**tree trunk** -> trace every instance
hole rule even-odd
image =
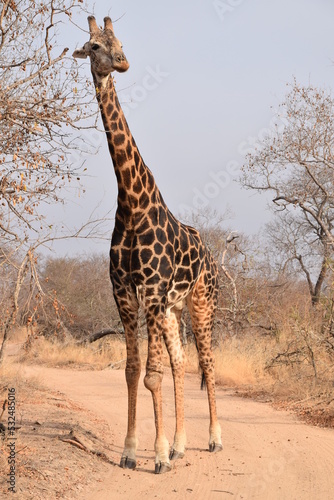
[[[314,287],[314,291],[312,297],[312,305],[314,306],[318,304],[320,300],[321,290],[322,292],[322,286],[326,277],[327,273],[328,267],[327,251],[325,251],[325,255],[323,259],[320,272],[318,278]]]
[[[4,329],[4,335],[1,346],[0,351],[0,367],[3,362],[4,356],[4,350],[6,343],[8,339],[8,335],[12,327],[15,323],[16,318],[18,310],[18,299],[21,288],[23,281],[28,269],[28,262],[31,257],[30,249],[22,261],[18,272],[15,289],[13,293],[12,304],[12,309],[10,314],[5,322]]]

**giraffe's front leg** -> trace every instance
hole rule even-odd
[[[138,385],[141,369],[141,363],[138,342],[138,303],[135,295],[122,290],[116,290],[114,285],[114,293],[116,301],[125,332],[127,355],[125,374],[128,392],[128,415],[127,432],[124,443],[124,447],[120,463],[121,468],[134,469],[136,466],[136,454],[138,442],[136,432],[136,413]]]
[[[155,449],[155,473],[160,474],[171,470],[171,465],[169,459],[169,444],[164,432],[162,413],[162,395],[161,388],[162,374],[155,371],[153,372],[148,368],[144,381],[145,387],[151,391],[152,395],[154,409],[156,430]]]
[[[124,447],[120,463],[121,468],[135,469],[136,465],[136,454],[138,442],[136,434],[136,411],[137,401],[138,383],[140,375],[140,359],[138,349],[129,349],[127,344],[127,363],[125,372],[128,391],[128,421],[127,434],[124,443]],[[134,364],[133,360],[138,360]]]
[[[155,473],[160,474],[171,470],[171,466],[169,458],[169,444],[164,431],[162,409],[162,391],[161,386],[163,374],[162,357],[162,343],[161,339],[164,314],[160,312],[156,315],[156,308],[153,308],[147,312],[148,340],[148,355],[146,369],[146,374],[144,380],[145,387],[151,391],[152,395],[154,411],[156,432],[155,447]]]

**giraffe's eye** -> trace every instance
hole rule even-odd
[[[95,43],[96,44],[93,44],[91,48],[93,49],[91,50],[97,51],[95,50],[99,49],[100,46],[99,45]]]

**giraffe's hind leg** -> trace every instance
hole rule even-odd
[[[174,439],[169,456],[170,460],[175,460],[184,456],[186,443],[186,434],[184,424],[184,386],[185,364],[185,355],[180,336],[180,325],[182,310],[182,304],[180,307],[176,306],[171,309],[169,317],[165,319],[163,332],[165,342],[170,358],[172,372],[174,384],[175,410],[176,424]]]
[[[121,290],[117,291],[114,286],[114,293],[119,312],[123,325],[125,333],[127,356],[125,372],[128,392],[128,415],[127,432],[124,443],[124,447],[120,463],[121,468],[134,469],[136,466],[136,454],[138,442],[136,431],[136,413],[138,385],[141,369],[141,364],[139,352],[137,324],[138,320],[138,303],[135,294]]]
[[[207,283],[208,281],[205,275],[206,271],[203,271],[193,290],[187,299],[187,303],[191,318],[193,331],[196,339],[198,349],[200,366],[203,371],[207,388],[210,416],[209,439],[209,452],[216,452],[222,450],[221,430],[217,415],[215,391],[215,381],[214,358],[211,343],[214,316],[215,316],[217,300],[215,291]]]

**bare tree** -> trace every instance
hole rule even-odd
[[[333,250],[321,228],[316,228],[309,223],[309,220],[304,217],[304,213],[296,214],[285,211],[275,213],[275,219],[266,225],[267,235],[271,244],[271,247],[275,249],[271,256],[271,260],[274,264],[277,271],[287,275],[298,277],[301,273],[305,277],[313,306],[319,302],[324,286],[332,272],[331,259]]]
[[[44,217],[46,204],[57,203],[62,200],[67,189],[73,182],[77,182],[82,171],[82,152],[89,152],[87,137],[83,131],[96,125],[90,107],[91,95],[90,82],[79,77],[77,64],[67,54],[68,49],[59,46],[61,30],[71,24],[74,13],[84,10],[83,0],[47,0],[43,2],[32,0],[5,0],[0,3],[0,132],[1,136],[0,173],[0,288],[3,292],[1,300],[5,306],[0,312],[0,328],[6,338],[17,317],[20,300],[27,279],[38,297],[46,296],[40,284],[37,248],[54,238],[55,233],[49,221]],[[31,292],[26,297],[34,297]]]
[[[319,300],[323,283],[327,273],[329,260],[334,247],[334,101],[329,91],[317,88],[311,85],[304,87],[294,82],[279,110],[281,125],[276,127],[263,141],[258,149],[248,155],[243,171],[242,183],[248,188],[260,191],[271,191],[273,195],[274,211],[285,212],[279,221],[284,221],[285,243],[289,244],[294,238],[294,248],[290,249],[287,259],[293,257],[298,263],[308,282],[312,303],[316,304]],[[312,279],[312,268],[306,247],[316,248],[315,256],[319,259],[317,275],[314,285]]]
[[[61,188],[79,175],[80,164],[73,165],[71,159],[74,150],[82,145],[77,141],[73,141],[73,130],[84,126],[84,119],[90,115],[88,92],[88,83],[79,79],[76,64],[66,55],[68,49],[57,47],[57,39],[62,23],[70,23],[74,11],[83,8],[78,0],[49,0],[43,3],[32,0],[0,1],[0,129],[2,149],[0,159],[0,224],[1,238],[12,240],[22,239],[22,231],[39,230],[43,220],[39,207],[41,203],[58,202],[61,196]]]

